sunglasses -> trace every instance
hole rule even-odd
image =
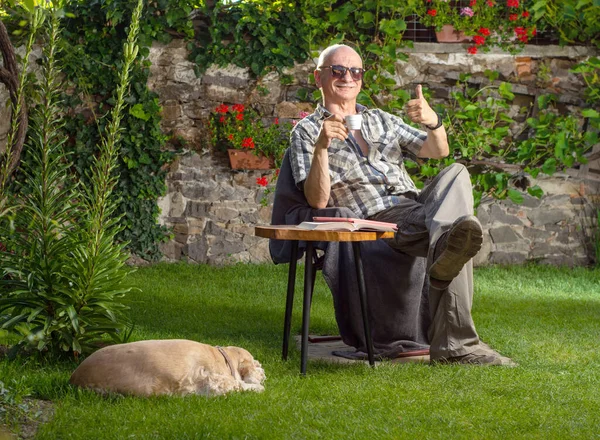
[[[331,69],[332,75],[335,78],[340,78],[340,79],[345,77],[347,72],[349,71],[353,80],[358,81],[362,80],[364,75],[365,69],[356,67],[346,67],[339,65],[332,65],[330,66],[321,66],[320,69]]]

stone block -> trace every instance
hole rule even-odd
[[[285,101],[276,105],[275,114],[281,118],[296,119],[300,118],[300,112],[306,112],[311,113],[314,111],[314,107],[312,103],[298,102],[293,102]]]
[[[293,78],[293,84],[308,85],[314,85],[314,81],[310,79],[316,66],[316,59],[315,62],[308,61],[308,62],[301,64],[297,64],[292,68],[285,68],[282,72],[286,75],[291,75]]]
[[[204,86],[204,93],[205,99],[217,102],[224,102],[233,103],[246,102],[248,98],[248,93],[247,91],[219,85],[217,84],[209,84]]]
[[[270,255],[268,244],[268,240],[262,239],[261,241],[252,246],[248,248],[248,250],[250,257],[250,262],[255,263],[268,263],[272,261]]]
[[[212,108],[207,108],[201,103],[196,100],[191,101],[186,103],[182,106],[182,110],[185,115],[189,118],[201,122],[208,119],[213,110]],[[204,124],[201,125],[204,126]]]
[[[282,86],[278,76],[275,72],[271,72],[264,77],[253,91],[251,95],[252,101],[262,104],[270,104],[274,105],[280,102],[282,94]],[[267,93],[263,93],[266,89]]]
[[[253,224],[243,223],[234,223],[232,222],[227,225],[227,229],[234,233],[243,234],[244,234],[244,241],[246,236],[252,236],[254,233],[254,226]]]
[[[166,243],[162,243],[158,246],[160,250],[163,255],[163,260],[174,262],[175,261],[180,261],[183,256],[182,252],[184,245],[172,240]]]
[[[189,201],[186,206],[186,216],[194,218],[200,218],[198,219],[204,218],[209,216],[210,203],[205,202]]]
[[[489,234],[484,233],[482,246],[480,250],[477,254],[473,259],[473,265],[477,267],[478,266],[483,266],[489,263],[489,258],[491,253],[493,249],[493,245]]]
[[[520,205],[521,206],[529,208],[539,208],[542,202],[542,199],[535,197],[531,196],[528,194],[524,194],[523,196],[524,200],[523,201]]]
[[[568,221],[574,217],[574,213],[571,211],[563,209],[538,209],[540,210],[535,210],[528,213],[527,216],[534,226],[553,225],[558,223]]]
[[[535,258],[553,254],[558,253],[558,249],[557,249],[548,242],[538,242],[533,245],[530,254],[530,256]]]
[[[214,85],[221,85],[229,88],[240,89],[248,87],[252,80],[248,69],[242,68],[234,65],[230,65],[222,67],[221,66],[211,65],[204,74],[203,79],[203,84]],[[242,102],[240,101],[220,101],[223,102]]]
[[[568,206],[571,200],[571,196],[568,194],[558,194],[554,195],[549,195],[544,198],[544,206],[553,206],[563,207]]]
[[[188,199],[204,201],[214,201],[219,200],[219,193],[217,190],[218,186],[214,181],[206,180],[204,181],[199,181],[183,182],[181,190],[182,195]]]
[[[188,241],[188,237],[187,233],[183,234],[175,233],[174,240],[178,243],[185,245]]]
[[[217,207],[213,206],[211,210],[212,218],[218,221],[226,222],[235,218],[239,216],[238,210],[230,208],[224,207]]]
[[[184,215],[186,206],[186,200],[181,193],[171,193],[170,196],[170,205],[169,216],[174,217],[179,217]]]
[[[170,101],[170,104],[163,105],[161,115],[163,119],[163,123],[169,123],[177,121],[180,117],[182,113],[180,105]]]
[[[177,63],[174,67],[172,78],[175,82],[195,87],[199,87],[202,82],[202,80],[196,76],[192,62],[187,61]]]
[[[527,254],[518,252],[501,252],[496,251],[491,253],[489,261],[492,264],[508,265],[517,264],[523,264],[527,259]]]
[[[501,226],[503,227],[494,228],[490,229],[489,232],[494,243],[498,244],[499,243],[506,243],[519,242],[520,238],[514,231],[511,227],[507,226]]]
[[[483,227],[489,223],[490,223],[491,218],[489,212],[488,213],[488,208],[480,205],[477,210],[477,217]]]
[[[578,193],[579,187],[578,183],[574,182],[575,181],[561,179],[557,177],[552,178],[544,176],[538,177],[534,184],[538,184],[543,191],[545,195],[544,200],[545,201],[547,197],[553,195],[574,194]]]
[[[492,223],[497,223],[514,225],[521,226],[523,225],[523,221],[519,217],[506,213],[499,205],[495,204],[491,206],[490,212],[490,216]]]
[[[206,238],[202,236],[202,238],[194,242],[189,243],[187,246],[187,254],[189,258],[194,262],[199,263],[208,263],[208,244]]]
[[[523,236],[528,239],[532,242],[536,242],[545,241],[552,237],[551,233],[545,230],[536,228],[526,227],[523,231]]]

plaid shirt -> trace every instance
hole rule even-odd
[[[334,138],[328,148],[329,170],[331,182],[331,192],[328,206],[344,206],[350,208],[360,217],[368,217],[397,204],[398,195],[409,193],[415,195],[419,192],[404,168],[402,147],[417,155],[427,137],[426,133],[408,125],[400,118],[378,109],[369,109],[357,104],[357,109],[363,116],[361,133],[369,147],[368,157],[364,155],[352,134],[345,142]],[[321,129],[324,119],[332,114],[320,104],[315,112],[298,122],[291,134],[290,159],[295,182],[300,187],[308,175],[312,161],[314,147]]]

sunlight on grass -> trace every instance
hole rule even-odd
[[[24,360],[0,362],[0,378],[20,378],[38,397],[55,400],[57,407],[55,418],[41,429],[39,439],[69,438],[299,438],[431,438],[591,438],[598,435],[600,416],[598,336],[600,332],[600,270],[535,267],[481,268],[476,271],[474,318],[481,338],[519,363],[517,368],[487,368],[384,363],[373,369],[363,365],[337,365],[310,361],[306,378],[299,375],[299,352],[292,350],[290,362],[282,362],[280,355],[287,272],[287,266],[241,265],[218,268],[203,266],[162,264],[137,270],[130,282],[142,290],[129,297],[136,326],[132,339],[187,338],[215,345],[240,345],[250,350],[262,363],[267,373],[266,390],[263,394],[243,393],[209,399],[197,396],[143,399],[119,397],[103,398],[89,392],[74,389],[66,383],[74,364],[46,365]],[[319,276],[313,303],[311,332],[336,333],[331,295]],[[299,281],[294,307],[293,332],[299,333],[301,317],[301,286]]]

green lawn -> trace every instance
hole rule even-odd
[[[382,363],[374,369],[364,365],[332,365],[310,361],[306,378],[299,375],[299,352],[293,351],[288,363],[280,359],[281,336],[287,267],[241,265],[219,268],[202,266],[165,264],[139,269],[130,280],[142,290],[130,297],[136,328],[132,339],[185,338],[216,345],[236,345],[246,347],[264,366],[267,376],[265,393],[238,393],[223,397],[104,398],[72,388],[67,382],[74,365],[40,365],[30,361],[0,361],[0,380],[30,390],[34,396],[56,402],[56,417],[37,432],[40,439],[213,438],[292,439],[443,438],[487,439],[538,438],[543,439],[600,438],[600,270],[535,267],[485,268],[477,269],[474,316],[481,338],[519,363],[518,368],[442,366]],[[330,294],[320,278],[314,298],[311,333],[332,333],[336,331]],[[293,330],[299,332],[301,293],[296,296]]]

